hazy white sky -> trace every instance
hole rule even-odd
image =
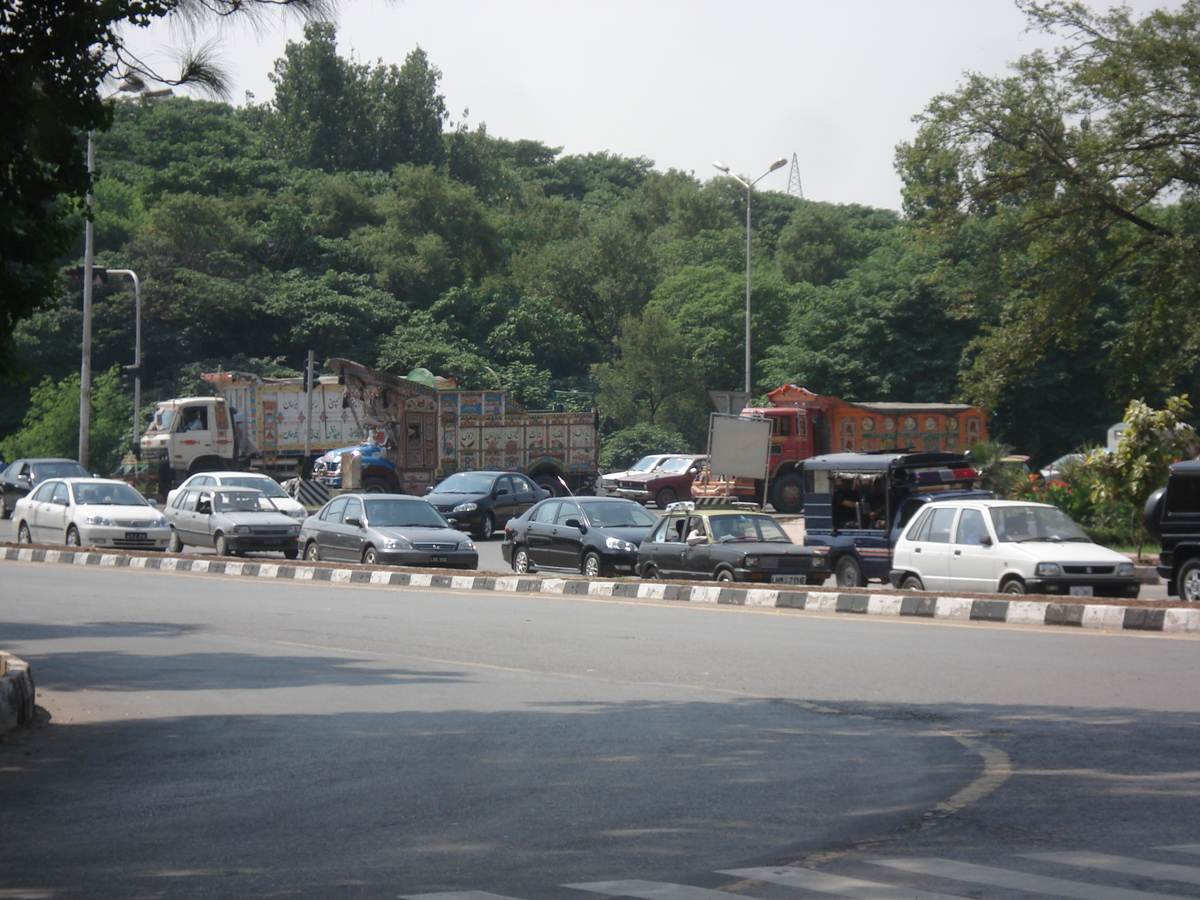
[[[471,0],[342,0],[338,29],[338,52],[359,62],[398,64],[418,44],[442,73],[441,86],[453,122],[485,123],[490,135],[512,139],[534,139],[572,154],[603,151],[652,159],[656,168],[688,170],[704,181],[718,175],[711,162],[722,159],[736,173],[756,179],[776,158],[796,155],[804,196],[815,200],[900,208],[900,183],[892,165],[895,145],[915,134],[913,119],[937,93],[952,91],[965,71],[999,75],[1017,57],[1047,43],[1046,36],[1025,31],[1026,19],[1009,0]],[[268,75],[288,40],[302,40],[302,25],[277,23],[258,32],[237,26],[222,31],[221,56],[236,78],[232,102],[243,105],[247,90],[261,103],[273,94]],[[147,55],[177,39],[163,28],[136,36],[135,46]],[[760,189],[787,190],[789,166],[764,177]],[[1130,0],[1138,12],[1177,3]]]

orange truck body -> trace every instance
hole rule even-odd
[[[763,503],[769,490],[771,503],[778,512],[799,513],[803,505],[803,460],[829,452],[912,451],[963,452],[987,437],[986,412],[978,407],[951,403],[849,402],[836,397],[818,395],[797,385],[785,385],[767,394],[771,406],[743,408],[741,415],[773,419],[768,480],[764,482],[740,478],[722,485],[714,475],[699,484],[699,491],[751,497]]]

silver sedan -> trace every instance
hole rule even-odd
[[[46,480],[31,493],[17,501],[13,511],[14,524],[19,542],[63,542],[71,546],[91,546],[124,549],[165,550],[171,537],[169,522],[136,489],[122,481],[94,478],[66,478]]]

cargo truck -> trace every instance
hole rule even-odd
[[[336,374],[315,379],[309,391],[303,378],[266,378],[242,373],[220,372],[202,376],[215,390],[214,396],[171,399],[157,404],[150,426],[140,440],[141,459],[159,464],[160,492],[192,472],[216,469],[253,469],[280,478],[308,475],[313,458],[341,448],[363,456],[362,489],[421,494],[445,476],[461,470],[498,469],[524,472],[556,494],[591,489],[597,474],[598,422],[595,411],[573,412],[526,411],[502,391],[448,391],[426,381],[389,375],[347,360],[331,359],[325,365]],[[326,468],[327,485],[335,478]],[[332,486],[341,487],[339,471]]]
[[[768,497],[777,512],[795,514],[804,509],[803,460],[826,453],[883,451],[962,453],[987,437],[986,412],[981,408],[955,403],[850,402],[834,397],[822,396],[795,385],[785,385],[767,394],[770,406],[744,408],[740,415],[770,418],[772,427],[767,480],[738,479],[725,491],[736,496],[743,494],[761,503]]]

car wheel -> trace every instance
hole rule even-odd
[[[716,574],[715,581],[722,583],[731,583],[735,581],[733,572],[727,569],[721,569]]]
[[[587,553],[582,561],[581,572],[584,576],[591,577],[598,577],[603,574],[603,568],[599,556],[594,553]]]
[[[835,573],[837,586],[843,588],[864,586],[866,582],[862,574],[861,568],[856,558],[850,554],[840,558],[836,565]]]
[[[1024,582],[1019,578],[1012,578],[1001,585],[1000,590],[1001,594],[1007,594],[1022,595],[1026,594],[1026,587]]]
[[[18,543],[32,543],[31,533],[26,523],[25,522],[21,522],[18,528]]]
[[[363,565],[376,566],[379,564],[379,557],[377,549],[373,546],[368,546],[364,551],[362,557],[362,561]]]
[[[308,562],[318,562],[321,558],[319,546],[315,541],[310,541],[305,550],[305,557]]]
[[[283,551],[284,558],[289,560],[293,560],[297,559],[298,555],[298,549],[290,549]]]
[[[663,487],[656,495],[655,502],[659,509],[664,510],[670,504],[676,502],[678,495],[674,488],[668,487]]]
[[[172,527],[171,532],[171,536],[168,545],[168,551],[172,553],[181,553],[183,550],[183,544],[176,530]]]
[[[495,521],[494,516],[491,512],[487,512],[482,518],[479,526],[476,531],[476,537],[482,541],[487,541],[491,539],[494,533],[495,527]]]
[[[1178,594],[1182,600],[1193,603],[1200,602],[1200,559],[1191,559],[1183,565],[1177,578]]]
[[[65,541],[68,546],[77,547],[81,546],[81,538],[76,526],[72,525],[67,528]]]
[[[216,555],[222,557],[231,555],[228,540],[223,533],[218,532],[214,537],[214,546]]]
[[[527,574],[534,570],[530,560],[527,549],[523,546],[518,546],[514,548],[511,565],[514,572],[518,574]]]
[[[662,578],[661,574],[655,565],[651,564],[647,564],[642,571],[642,577],[649,580],[659,580]]]
[[[900,590],[909,591],[924,591],[923,583],[919,576],[909,574],[901,581]]]

